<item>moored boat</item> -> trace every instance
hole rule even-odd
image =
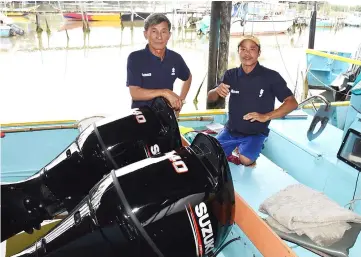
[[[224,242],[233,242],[220,249],[223,256],[283,256],[342,256],[357,257],[361,250],[361,238],[359,234],[361,227],[356,223],[351,223],[351,227],[338,243],[327,246],[320,246],[304,235],[300,236],[294,233],[285,233],[274,228],[265,222],[266,215],[259,211],[260,205],[276,193],[292,185],[303,185],[321,192],[341,206],[351,205],[351,210],[355,213],[361,214],[361,203],[357,200],[361,191],[361,185],[358,181],[360,168],[361,127],[359,110],[361,110],[361,85],[357,82],[352,89],[350,105],[348,107],[346,123],[343,130],[328,124],[332,115],[331,105],[321,97],[313,97],[300,104],[300,110],[295,111],[283,119],[273,120],[270,125],[270,134],[255,167],[242,167],[229,162],[235,193],[235,223],[228,237]],[[23,171],[33,163],[34,159],[38,159],[38,163],[32,166],[35,172],[50,160],[44,159],[45,153],[49,153],[48,158],[53,158],[72,141],[79,135],[79,123],[75,121],[65,121],[35,124],[9,124],[2,127],[2,161],[10,160],[2,164],[2,175],[10,179],[13,166],[4,175],[5,167],[16,164],[18,171]],[[178,121],[184,139],[183,144],[191,143],[199,132],[208,133],[210,129],[215,134],[221,129],[227,120],[227,113],[223,110],[193,113],[181,114]],[[316,114],[312,116],[302,111],[302,107],[316,99],[321,99],[323,103]],[[322,121],[320,133],[315,130],[317,120]],[[54,143],[49,146],[48,141],[55,139],[59,139],[58,145]],[[38,143],[31,143],[30,138]],[[25,162],[17,162],[18,158]],[[23,178],[30,175],[22,174]],[[64,127],[55,127],[60,125]]]
[[[66,12],[68,13],[63,13],[64,18],[71,20],[80,21],[84,20],[89,21],[120,21],[121,19],[121,14],[119,13],[85,13],[83,14],[79,12]]]
[[[10,37],[15,35],[15,33],[10,26],[6,25],[2,25],[1,23],[0,28],[0,37]]]

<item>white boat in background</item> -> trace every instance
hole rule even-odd
[[[347,26],[353,26],[357,27],[361,26],[361,13],[353,13],[355,14],[351,14],[344,20],[344,24]]]
[[[285,33],[293,24],[293,19],[290,19],[284,16],[279,16],[275,17],[271,17],[267,19],[257,19],[257,18],[250,20],[243,21],[242,19],[233,19],[230,30],[230,34],[234,36],[246,34],[278,34]]]
[[[296,11],[289,9],[287,5],[276,2],[253,1],[246,1],[238,2],[233,5],[230,32],[230,36],[237,36],[247,34],[276,34],[285,33],[293,24],[296,17]],[[197,27],[197,32],[205,34],[209,33],[210,19],[210,15],[204,16],[202,20],[196,23]]]
[[[296,12],[292,10],[288,9],[288,6],[284,4],[276,2],[252,1],[244,1],[236,3],[233,7],[231,26],[230,31],[231,35],[256,34],[274,34],[285,33],[293,24],[294,20],[296,16]]]

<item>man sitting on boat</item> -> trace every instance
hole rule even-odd
[[[144,35],[148,42],[145,48],[131,53],[128,58],[127,67],[127,80],[126,84],[129,88],[132,99],[132,108],[136,108],[145,105],[150,105],[153,99],[157,97],[163,97],[168,100],[171,106],[176,112],[180,111],[191,85],[192,77],[189,69],[181,55],[171,50],[166,47],[168,41],[171,35],[171,24],[169,20],[165,15],[155,13],[147,17],[144,24]],[[173,84],[177,77],[184,82],[181,91],[180,96],[173,92]]]
[[[253,36],[244,36],[238,45],[238,51],[241,63],[240,67],[231,69],[226,71],[219,85],[208,92],[208,101],[212,102],[217,101],[220,97],[224,98],[230,93],[229,104],[229,119],[225,127],[217,137],[230,161],[238,165],[242,164],[246,166],[253,165],[260,154],[263,144],[269,133],[268,127],[271,120],[277,118],[283,117],[298,107],[298,103],[284,80],[278,72],[267,68],[259,64],[258,59],[261,52],[261,48],[259,39]],[[279,108],[274,109],[276,97],[282,104]],[[234,150],[237,155],[232,155]]]

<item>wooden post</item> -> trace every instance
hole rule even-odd
[[[214,88],[217,83],[217,72],[218,48],[220,29],[220,14],[221,2],[216,1],[212,1],[211,6],[210,28],[209,35],[209,46],[208,69],[208,77],[207,92]],[[207,103],[207,109],[210,109],[214,107],[213,103]]]
[[[229,44],[230,36],[231,15],[232,7],[232,2],[230,1],[223,1],[221,3],[220,18],[221,16],[220,34],[220,38],[218,58],[218,60],[217,81],[220,81],[228,67]],[[224,98],[220,98],[220,99],[216,104],[215,108],[225,108],[225,102]]]
[[[131,1],[131,30],[133,30],[134,24],[134,14],[133,5],[133,1]]]
[[[208,79],[208,91],[214,88],[214,87],[218,82],[221,78],[228,67],[229,40],[230,34],[231,15],[232,7],[232,1],[223,1],[219,2],[213,1],[211,8],[210,33],[209,40],[209,56]],[[207,109],[217,109],[224,108],[225,104],[224,99],[220,99],[220,100],[214,103],[207,102]]]
[[[310,49],[314,49],[315,36],[316,28],[317,9],[317,2],[314,2],[314,11],[312,12],[310,24],[309,37],[308,48]]]

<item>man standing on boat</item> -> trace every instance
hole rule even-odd
[[[230,161],[236,164],[242,164],[246,166],[253,165],[261,152],[263,144],[269,133],[269,124],[272,119],[283,117],[298,107],[298,103],[284,80],[279,73],[260,65],[258,61],[261,51],[261,47],[259,39],[253,36],[244,36],[238,45],[238,50],[241,66],[226,71],[219,85],[208,92],[208,102],[218,101],[219,97],[225,98],[230,93],[229,104],[229,119],[225,127],[217,137]],[[275,109],[275,97],[283,104],[279,108]],[[232,155],[234,150],[237,155]]]
[[[145,48],[131,53],[128,58],[127,67],[127,80],[126,84],[129,88],[132,99],[132,108],[136,108],[142,106],[151,104],[151,100],[157,97],[164,97],[178,114],[181,109],[189,90],[192,80],[192,76],[188,67],[180,54],[168,49],[166,46],[171,34],[171,24],[168,18],[162,14],[155,13],[148,16],[144,23],[144,35],[148,42]],[[183,83],[180,96],[173,92],[173,84],[177,77],[184,82]]]

